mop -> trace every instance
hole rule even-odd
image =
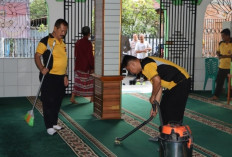
[[[40,91],[45,75],[43,75],[43,76],[40,83],[39,89],[38,89],[36,97],[34,102],[33,105],[32,109],[28,111],[24,117],[25,120],[28,125],[32,127],[34,126],[34,108],[36,104],[38,97],[40,93]],[[50,59],[52,55],[53,50],[56,42],[56,40],[54,40],[52,49],[51,50],[48,43],[47,45],[47,49],[50,50],[51,53],[50,53],[46,66],[47,69],[50,61]]]

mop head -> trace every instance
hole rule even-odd
[[[34,117],[33,110],[29,111],[28,111],[24,118],[26,122],[27,122],[29,126],[33,127],[34,123]]]

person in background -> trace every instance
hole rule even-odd
[[[144,35],[145,34],[140,34],[139,37],[140,40],[139,41],[136,45],[135,47],[135,51],[137,55],[138,60],[139,59],[143,59],[148,56],[148,52],[152,49],[151,48],[150,44],[146,41],[145,42]]]
[[[222,91],[225,79],[227,78],[227,76],[230,72],[230,67],[232,55],[232,41],[230,37],[230,31],[229,29],[225,29],[221,31],[221,33],[222,41],[219,43],[219,47],[216,53],[219,59],[219,65],[217,77],[216,82],[216,87],[214,95],[209,99],[212,100],[217,100],[219,97]]]
[[[121,43],[120,47],[121,45],[120,54],[120,55],[121,62],[124,55],[128,54],[128,51],[132,48],[130,46],[130,42],[128,37],[124,35],[121,35]],[[127,76],[127,74],[126,70],[122,69],[120,72],[121,75],[126,74]]]
[[[135,50],[136,44],[139,42],[137,34],[133,34],[133,39],[130,43],[131,51],[130,49],[130,54],[128,54],[136,57],[137,57],[137,54]]]
[[[68,59],[67,58],[66,45],[63,40],[67,32],[68,27],[68,23],[62,19],[58,19],[55,23],[53,32],[47,36],[41,39],[37,47],[34,59],[35,59],[35,63],[40,72],[40,81],[43,75],[45,75],[41,88],[41,98],[43,109],[44,120],[48,135],[53,135],[56,131],[61,129],[61,126],[57,125],[58,118],[58,114],[60,109],[62,100],[65,94],[65,89],[68,85],[68,79],[66,71],[67,67],[67,63]],[[46,66],[51,49],[49,51],[48,47],[52,48],[55,40],[55,45],[53,49],[52,56],[47,69]],[[42,55],[44,63],[42,65],[41,59]]]
[[[129,38],[127,36],[123,35],[121,35],[121,54],[124,54],[122,53],[127,54],[127,52],[131,49],[130,44]]]
[[[147,41],[145,41],[144,36],[144,34],[140,34],[139,37],[140,41],[136,44],[135,51],[137,55],[138,60],[139,59],[143,59],[148,56],[148,53],[151,49],[151,47]],[[144,75],[143,76],[142,72],[138,74],[137,73],[136,80],[136,85],[145,84],[144,80],[146,80],[146,76],[145,78]]]
[[[75,43],[75,67],[74,71],[75,75],[75,80],[71,98],[70,97],[70,102],[74,104],[75,104],[79,103],[75,101],[75,96],[91,97],[90,98],[90,102],[94,101],[93,100],[93,87],[94,79],[92,75],[91,75],[94,71],[94,62],[93,49],[91,41],[89,40],[90,34],[90,29],[88,26],[84,26],[82,29],[83,38],[79,40]]]

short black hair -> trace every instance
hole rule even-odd
[[[67,21],[66,21],[63,19],[60,19],[56,20],[56,21],[54,25],[55,27],[60,28],[61,24],[63,24],[63,25],[68,27],[68,25]]]
[[[121,65],[121,68],[123,68],[127,67],[128,63],[133,60],[137,60],[137,58],[133,56],[129,55],[125,55],[123,58]]]
[[[230,36],[230,30],[226,28],[227,29],[224,29],[220,32],[228,36]]]
[[[90,27],[86,26],[82,27],[82,32],[83,36],[86,36],[90,34]]]

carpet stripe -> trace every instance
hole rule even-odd
[[[210,119],[208,120],[214,121],[220,124],[225,126],[229,126],[229,128],[232,128],[232,124],[219,120],[212,117],[207,116],[203,114],[196,112],[186,108],[185,110],[192,114],[197,115],[201,117],[204,117],[206,119]]]
[[[231,110],[232,110],[232,106],[230,105],[225,105],[225,104],[218,101],[215,101],[209,100],[209,98],[202,96],[192,93],[190,93],[189,96],[189,98],[191,98],[201,101],[212,104],[213,105],[225,108]]]
[[[187,111],[192,111],[188,109],[186,110],[185,111],[184,117],[185,116],[192,119],[202,123],[203,124],[204,124],[219,130],[220,131],[222,131],[229,134],[232,134],[232,128],[228,127],[228,126],[224,126],[223,124],[216,122],[212,121],[213,118],[207,119],[209,118],[204,118],[189,112]],[[138,93],[132,93],[129,95],[131,95],[146,101],[149,102],[149,98],[145,96]],[[228,123],[226,124],[228,125]]]
[[[62,115],[63,116],[77,129],[87,138],[90,140],[88,141],[90,141],[103,152],[104,152],[105,155],[109,157],[116,157],[116,155],[112,152],[100,142],[94,137],[90,134],[75,121],[67,114],[62,110],[60,110],[60,112]]]
[[[92,149],[84,142],[70,129],[69,129],[67,125],[63,123],[59,118],[58,121],[58,125],[62,126],[64,128],[61,130],[57,131],[57,132],[60,136],[67,144],[73,151],[78,157],[98,157]],[[39,100],[37,100],[35,107],[40,113],[43,117],[42,105],[42,102]],[[27,97],[27,98],[31,103],[32,104],[34,103],[35,97]]]
[[[150,128],[150,127],[145,126],[140,129],[140,130],[149,135],[152,137],[159,136],[159,131],[155,130],[154,128]],[[214,157],[219,157],[221,156],[217,154],[196,144],[194,143],[193,142],[193,147],[198,150],[202,151],[202,152]],[[139,125],[140,124],[142,123],[128,116],[125,116],[125,114],[123,119],[128,123],[135,127]],[[142,121],[143,121],[147,120],[138,115],[123,108],[122,109],[122,110],[131,115],[132,115],[137,118],[141,120]],[[193,156],[197,156],[196,157],[200,156],[204,156],[204,155],[194,150],[193,151]],[[151,126],[156,128],[157,129],[160,127],[156,124],[151,122],[147,123]]]
[[[192,114],[197,115],[201,117],[204,117],[206,119],[210,119],[212,121],[216,122],[221,125],[228,126],[226,127],[232,128],[232,123],[231,123],[228,121],[226,122],[222,120],[217,119],[217,118],[209,116],[208,116],[204,114],[208,114],[206,112],[202,113],[201,113],[198,111],[194,111],[194,109],[188,109],[188,104],[185,110],[186,111],[187,111]],[[227,105],[226,105],[216,102],[206,99],[205,98],[203,102],[201,98],[203,96],[198,97],[198,96],[196,97],[192,97],[194,98],[189,97],[190,102],[186,103],[189,104],[191,104],[191,101],[195,101],[193,103],[197,102],[198,100],[198,102],[213,106],[215,108],[222,108],[227,110],[227,108],[230,112],[229,106]],[[147,97],[149,96],[149,95],[142,93],[140,94],[143,95]],[[214,103],[218,105],[214,105],[210,103]],[[231,131],[227,129],[229,133]],[[220,126],[219,128],[221,128]],[[196,98],[198,99],[195,99]]]
[[[218,129],[220,131],[222,131],[229,134],[232,134],[232,129],[226,126],[225,126],[222,124],[215,122],[212,121],[212,120],[204,118],[201,117],[191,113],[187,111],[188,112],[185,112],[184,116],[185,116],[194,120],[202,123],[211,127]]]

